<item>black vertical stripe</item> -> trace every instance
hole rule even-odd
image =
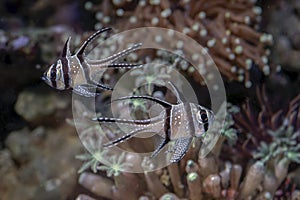
[[[201,119],[204,124],[203,126],[204,126],[205,133],[206,132],[207,132],[209,124],[207,111],[203,109],[200,110],[200,115]]]
[[[206,123],[205,122],[204,127],[205,132],[207,132],[208,128],[208,125],[210,124]]]
[[[173,134],[171,132],[171,127],[172,119],[171,119],[173,107],[169,108],[166,108],[166,119],[164,127],[165,135],[165,141],[166,145],[171,139],[171,135],[169,134]]]
[[[57,88],[56,79],[56,65],[54,65],[51,67],[50,78],[51,81],[52,87]]]
[[[69,44],[71,37],[69,37],[66,42],[63,49],[61,56],[63,58],[64,58],[68,55],[70,51],[69,50]]]
[[[68,62],[69,62],[67,58],[65,57],[61,58],[62,65],[63,75],[63,76],[65,87],[65,89],[68,89],[70,85],[69,83],[70,81],[69,67]]]
[[[83,61],[84,63],[84,59],[83,55],[76,55],[76,56],[82,65]]]

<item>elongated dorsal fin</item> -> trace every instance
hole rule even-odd
[[[61,55],[62,58],[69,56],[71,56],[70,47],[70,43],[71,37],[69,37],[66,42],[65,44],[62,52]]]
[[[113,100],[112,101],[112,102],[117,101],[125,100],[130,99],[143,99],[152,101],[159,104],[165,108],[169,108],[173,106],[172,104],[163,100],[150,96],[144,96],[140,95],[142,96],[127,96],[123,97]]]
[[[100,60],[89,60],[88,63],[91,64],[96,64],[107,63],[109,63],[107,62],[112,63],[117,60],[121,58],[126,56],[132,52],[136,51],[142,44],[143,43],[138,43],[126,49],[112,55],[107,57]]]
[[[105,28],[101,29],[96,32],[87,39],[79,49],[76,53],[76,55],[84,55],[86,47],[87,47],[89,43],[90,43],[99,35],[104,32],[112,30],[112,28]]]
[[[142,95],[137,95],[139,96],[134,95],[132,96],[128,96],[117,98],[119,99],[112,100],[112,102],[117,101],[119,101],[131,99],[143,99],[152,101],[159,104],[165,108],[169,108],[175,105],[173,105],[173,104],[163,100],[159,99],[155,97]],[[179,92],[178,88],[170,81],[168,81],[168,83],[171,87],[171,91],[173,92],[177,99],[177,104],[184,103],[183,99],[184,99],[183,95]]]
[[[177,99],[177,104],[183,103],[184,102],[183,100],[185,99],[183,95],[179,92],[178,88],[170,81],[168,81],[168,83],[171,87],[173,92],[174,92],[174,94]]]

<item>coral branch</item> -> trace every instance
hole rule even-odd
[[[264,166],[262,162],[258,161],[259,162],[254,163],[249,169],[246,175],[245,179],[242,184],[241,191],[239,195],[239,198],[243,199],[248,198],[254,195],[255,194],[255,190],[259,187],[263,179],[263,176],[265,172],[265,170]]]
[[[112,191],[112,189],[114,185],[112,181],[108,179],[91,173],[85,172],[81,174],[79,179],[79,183],[87,189],[99,196],[105,197],[106,198],[113,199],[114,197]]]
[[[157,198],[161,197],[163,195],[169,191],[163,186],[163,185],[160,181],[157,175],[153,172],[147,172],[149,173],[145,173],[145,178],[148,188],[149,191]]]
[[[172,184],[174,188],[175,194],[180,197],[182,197],[184,194],[184,186],[181,180],[180,174],[179,170],[178,165],[177,163],[172,163],[174,164],[170,164],[168,167],[169,172]]]
[[[203,198],[201,184],[200,176],[195,172],[190,172],[192,173],[188,173],[187,178],[187,182],[189,190],[189,199],[192,200],[202,200]]]
[[[221,196],[221,179],[218,175],[212,174],[214,175],[208,175],[210,176],[206,177],[203,183],[203,187],[205,192],[206,192],[215,198],[220,198]]]
[[[209,154],[209,155],[203,158],[199,157],[198,161],[199,167],[199,173],[201,177],[205,178],[210,175],[212,174],[216,174],[218,171],[218,167],[216,159],[213,155]]]

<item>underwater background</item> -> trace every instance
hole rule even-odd
[[[80,0],[25,0],[2,0],[0,4],[0,111],[0,199],[6,200],[83,199],[87,200],[124,199],[150,200],[155,199],[189,199],[193,200],[212,199],[300,199],[300,60],[300,0],[294,0],[197,0],[101,0],[84,1]],[[225,85],[228,106],[225,124],[219,128],[222,134],[213,150],[204,158],[199,156],[200,143],[190,148],[181,161],[155,171],[139,174],[123,172],[122,168],[126,168],[126,162],[136,162],[137,158],[124,155],[112,158],[113,167],[103,165],[94,157],[86,151],[82,144],[72,121],[72,90],[60,91],[46,85],[41,78],[44,72],[59,56],[68,37],[72,36],[71,49],[78,47],[96,30],[105,27],[111,27],[117,32],[145,26],[152,26],[173,29],[181,32],[192,38],[208,50],[209,54],[219,69]],[[201,103],[208,107],[210,103],[203,77],[184,61],[174,62],[174,57],[153,51],[138,53],[130,60],[145,63],[158,60],[167,61],[181,72],[193,86]],[[103,81],[112,86],[122,75],[122,71],[108,70]],[[149,72],[140,72],[153,76],[151,80],[164,79],[159,68]],[[100,105],[110,96],[109,92],[105,92],[96,99]],[[97,133],[102,132],[88,123],[85,126],[87,132]],[[133,141],[126,145],[133,149],[140,141]],[[84,116],[87,109],[80,104]],[[203,63],[204,75],[208,63]],[[148,84],[156,84],[145,79]],[[96,153],[104,153],[99,148]]]

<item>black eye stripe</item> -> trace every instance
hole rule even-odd
[[[56,77],[56,71],[55,73],[52,69],[51,73],[50,77],[51,75],[51,79],[55,79]]]
[[[204,126],[204,131],[206,132],[208,129],[208,123],[205,123]]]
[[[51,71],[50,76],[51,80],[55,80],[56,78],[56,67],[53,66],[51,69]]]
[[[56,67],[54,66],[52,66],[50,76],[52,87],[56,88]]]

